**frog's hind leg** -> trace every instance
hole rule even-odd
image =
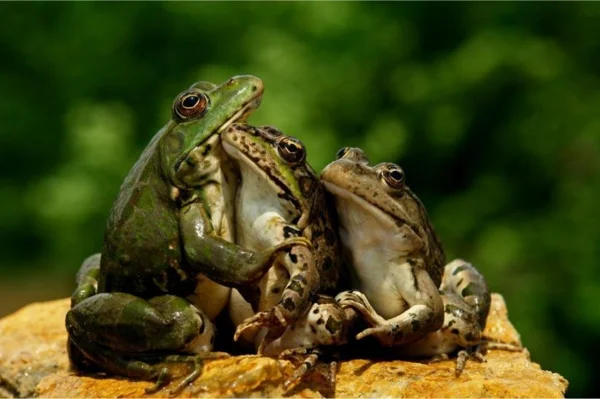
[[[441,284],[440,291],[449,292],[453,292],[460,297],[476,312],[481,330],[484,330],[491,303],[491,296],[483,275],[471,264],[461,259],[456,259],[445,266]]]
[[[304,375],[314,367],[323,353],[319,348],[294,348],[283,351],[279,356],[281,358],[292,357],[300,355],[305,355],[304,359],[301,365],[297,367],[291,377],[284,382],[284,392],[288,391],[294,387],[301,380]],[[333,369],[337,368],[337,362]],[[329,377],[335,379],[335,376]]]
[[[159,353],[178,352],[200,354],[211,351],[215,333],[214,327],[208,318],[185,299],[170,295],[156,297],[147,301],[129,294],[121,293],[100,293],[82,301],[67,313],[66,322],[70,344],[75,346],[84,355],[86,360],[109,372],[133,378],[148,380],[156,378],[158,388],[162,387],[170,378],[168,371],[163,365],[151,365],[144,360],[153,359],[160,363],[166,356]],[[196,379],[197,373],[192,373]]]
[[[485,362],[487,361],[481,351],[480,344],[475,346],[467,349],[463,349],[459,350],[456,354],[455,367],[455,376],[458,377],[461,375],[465,368],[467,361],[471,358],[480,362]],[[448,353],[439,353],[426,360],[428,364],[429,363],[435,363],[451,359]]]
[[[520,352],[526,349],[518,344],[509,343],[493,341],[489,340],[490,339],[483,338],[481,344],[483,351],[486,352],[491,349],[492,350],[501,350],[515,352]]]
[[[76,276],[76,287],[71,296],[71,307],[75,306],[82,301],[96,294],[97,292],[100,264],[101,254],[97,253],[85,259],[79,269]],[[68,356],[77,369],[93,371],[95,367],[69,338],[67,345]]]
[[[523,347],[518,345],[500,342],[490,341],[483,339],[479,344],[467,349],[460,350],[457,354],[455,373],[457,377],[460,376],[464,369],[468,359],[473,359],[482,362],[488,362],[484,355],[489,349],[496,350],[502,350],[514,352],[518,352],[523,351]]]

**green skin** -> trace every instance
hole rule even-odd
[[[140,379],[157,379],[153,392],[169,379],[168,370],[160,364],[152,365],[148,363],[167,361],[187,361],[196,363],[195,370],[176,389],[181,388],[199,376],[199,358],[212,356],[198,354],[212,350],[214,330],[208,316],[184,298],[197,293],[200,272],[206,268],[204,262],[214,254],[220,254],[219,261],[233,260],[242,267],[235,279],[257,280],[280,251],[297,244],[295,240],[259,252],[245,251],[222,239],[219,231],[214,231],[212,215],[225,203],[213,200],[214,190],[207,190],[206,177],[214,175],[215,171],[205,169],[206,164],[197,164],[198,152],[210,158],[216,150],[201,145],[217,135],[222,128],[237,120],[242,120],[258,106],[263,92],[262,81],[252,76],[238,76],[219,86],[204,82],[197,83],[177,97],[173,106],[173,118],[151,141],[124,181],[108,220],[103,251],[85,260],[76,277],[77,286],[72,297],[72,308],[66,315],[66,325],[69,335],[69,354],[74,365],[80,368],[92,365],[113,373]],[[207,106],[196,108],[189,95],[205,98]],[[195,354],[188,357],[166,356],[173,352]]]

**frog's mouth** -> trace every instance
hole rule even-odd
[[[249,116],[254,110],[258,108],[262,100],[262,90],[253,98],[247,102],[244,106],[222,125],[217,129],[215,133],[219,134],[230,126],[234,123],[238,123],[245,122]]]
[[[327,191],[331,193],[335,197],[347,200],[352,203],[361,208],[365,213],[370,215],[380,222],[384,228],[396,228],[396,222],[395,218],[390,216],[374,205],[360,196],[342,187],[330,182],[323,180],[321,180]],[[357,228],[359,226],[351,226]]]

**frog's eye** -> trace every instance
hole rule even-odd
[[[350,147],[344,147],[337,151],[336,156],[336,160],[337,160],[343,157],[350,149]]]
[[[403,170],[399,166],[392,164],[387,164],[382,167],[379,172],[381,180],[390,187],[394,189],[401,189],[404,187],[405,179],[405,174]]]
[[[207,109],[208,100],[202,93],[195,91],[182,93],[175,102],[173,110],[174,118],[184,121],[204,115]]]
[[[288,137],[282,137],[276,144],[277,151],[283,160],[290,164],[296,164],[301,163],[305,159],[306,153],[304,146],[300,141],[294,138]]]

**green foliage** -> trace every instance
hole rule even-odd
[[[250,122],[275,125],[306,143],[314,169],[323,168],[341,146],[361,146],[373,161],[395,161],[404,167],[409,184],[426,205],[450,257],[469,258],[484,272],[492,289],[505,295],[513,320],[536,361],[571,380],[570,396],[600,395],[592,377],[600,364],[590,350],[600,333],[600,293],[598,264],[600,235],[597,207],[600,190],[600,37],[600,5],[593,3],[271,3],[167,3],[2,3],[0,31],[0,119],[2,123],[0,169],[0,245],[3,249],[0,276],[42,274],[43,270],[71,278],[83,258],[101,248],[105,220],[124,176],[151,137],[169,119],[171,100],[197,79],[220,83],[234,74],[255,74],[267,85],[262,106]]]

